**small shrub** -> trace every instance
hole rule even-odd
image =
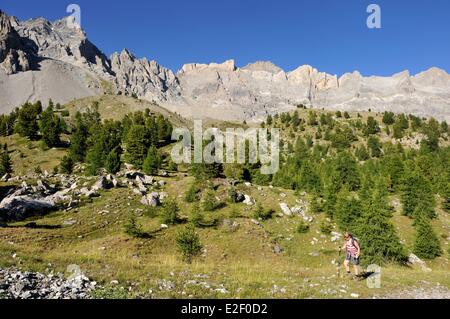
[[[74,165],[72,158],[68,156],[64,156],[61,160],[59,171],[63,174],[72,174]]]
[[[201,227],[201,226],[204,221],[204,217],[201,211],[200,206],[197,202],[192,208],[190,214],[189,218],[189,222],[196,227]]]
[[[163,206],[160,211],[160,213],[161,223],[169,225],[173,225],[179,222],[179,215],[178,217],[179,208],[175,200],[171,199],[170,198]]]
[[[132,237],[137,238],[143,238],[145,237],[145,233],[143,232],[142,227],[137,221],[137,219],[135,216],[131,216],[128,221],[125,225],[125,233]]]
[[[35,169],[35,174],[42,174],[42,170],[40,166],[37,166]]]
[[[211,188],[208,188],[203,196],[202,207],[204,210],[210,212],[216,210],[219,205],[219,204],[216,198],[214,190],[210,187]]]
[[[190,263],[195,256],[199,255],[202,249],[202,246],[200,242],[200,238],[198,234],[197,234],[193,225],[189,225],[183,229],[178,232],[176,238],[176,242],[179,250],[182,255],[183,260]]]
[[[199,191],[199,187],[195,184],[197,183],[193,183],[188,189],[185,195],[185,201],[188,203],[193,203],[198,200],[198,196],[197,195]]]
[[[316,196],[314,196],[311,201],[310,204],[309,208],[310,212],[316,214],[320,214],[322,211],[323,213],[323,206],[322,202],[320,198]]]
[[[61,116],[64,117],[69,117],[70,116],[70,112],[68,110],[65,110],[61,111]]]
[[[149,207],[145,210],[144,214],[146,217],[153,218],[157,217],[159,214],[159,207]]]
[[[305,221],[301,221],[297,227],[297,233],[302,234],[308,233],[310,229],[310,227]]]
[[[43,152],[48,151],[50,149],[48,145],[42,140],[39,143],[39,149]]]
[[[231,203],[237,203],[238,195],[238,193],[235,187],[231,187],[228,191],[228,201]]]
[[[328,235],[332,233],[333,228],[331,224],[328,220],[325,220],[321,222],[320,226],[320,230],[322,234]]]
[[[263,221],[271,219],[274,212],[272,209],[264,209],[260,203],[258,203],[256,209],[254,213],[254,218]]]

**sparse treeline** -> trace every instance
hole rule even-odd
[[[148,109],[143,112],[139,111],[125,116],[121,121],[106,120],[102,122],[98,109],[99,105],[95,104],[84,113],[78,112],[75,116],[68,157],[65,161],[79,162],[86,163],[86,172],[90,175],[96,175],[105,170],[110,173],[115,173],[119,171],[123,162],[133,164],[135,168],[142,169],[149,174],[156,174],[162,165],[162,158],[158,149],[168,144],[171,140],[172,126],[169,120],[160,115],[152,115]]]
[[[433,259],[441,254],[439,239],[433,231],[431,224],[432,219],[436,217],[436,194],[444,198],[442,208],[448,210],[448,199],[450,175],[450,147],[440,147],[439,141],[448,141],[448,126],[433,119],[425,121],[417,117],[385,113],[382,120],[386,130],[382,132],[380,125],[374,117],[368,117],[365,121],[360,117],[341,122],[339,114],[323,113],[319,115],[311,110],[306,119],[299,119],[298,113],[278,115],[267,119],[266,125],[283,128],[290,140],[296,137],[296,143],[285,145],[285,152],[280,171],[273,176],[272,183],[276,186],[313,193],[316,210],[323,211],[338,224],[341,230],[350,230],[356,234],[365,248],[365,259],[370,262],[379,262],[391,260],[400,261],[405,260],[405,252],[390,221],[393,209],[389,202],[389,196],[396,195],[400,197],[404,215],[414,219],[417,234],[413,252],[422,258]],[[395,139],[422,135],[421,141],[411,138],[412,147],[406,149],[399,143],[394,144],[386,136],[393,132]],[[349,119],[349,113],[344,116]]]
[[[385,112],[380,123],[373,115],[364,119],[359,113],[354,119],[349,113],[310,112],[302,119],[297,111],[292,114],[286,113],[268,117],[263,126],[281,128],[284,136],[282,143],[283,154],[281,168],[274,176],[260,175],[259,165],[236,165],[197,164],[192,166],[191,173],[199,180],[209,179],[223,175],[236,180],[248,181],[261,185],[272,184],[279,187],[307,192],[312,195],[312,206],[316,211],[326,213],[341,229],[354,232],[365,248],[365,258],[367,262],[378,262],[389,261],[404,262],[407,256],[391,220],[393,212],[390,202],[394,195],[400,198],[404,215],[414,219],[416,238],[413,252],[422,258],[433,259],[441,254],[439,239],[433,231],[431,223],[436,216],[436,194],[443,198],[442,208],[448,210],[450,171],[450,148],[439,146],[448,142],[449,130],[446,122],[440,123],[433,119],[426,120],[413,116]],[[401,138],[406,147],[399,143]],[[431,240],[434,244],[425,244]],[[196,193],[193,187],[192,196]]]
[[[151,114],[150,110],[140,111],[127,115],[120,121],[102,120],[98,108],[98,103],[95,103],[84,112],[77,112],[69,125],[63,120],[60,104],[55,106],[51,100],[48,107],[44,111],[41,102],[31,103],[26,103],[9,114],[0,116],[0,136],[10,136],[14,133],[32,140],[41,140],[46,147],[68,147],[68,154],[62,159],[59,169],[62,173],[72,173],[75,163],[85,163],[85,172],[89,175],[97,175],[103,170],[114,174],[119,171],[123,162],[131,163],[138,169],[142,169],[149,174],[156,174],[161,167],[163,162],[159,149],[171,142],[172,126],[169,120],[160,115]],[[2,166],[0,172],[10,172],[11,165],[3,164],[9,157],[7,150],[1,150]],[[61,135],[66,134],[69,141],[62,144]],[[172,164],[169,168],[174,169]]]
[[[35,103],[26,103],[12,112],[8,115],[0,115],[0,136],[9,136],[13,134],[18,134],[31,140],[41,140],[48,147],[56,147],[61,146],[60,136],[66,131],[66,124],[64,120],[56,110],[54,103],[50,100],[47,109],[43,110],[42,104],[39,100]],[[58,111],[61,107],[57,103],[56,108]]]

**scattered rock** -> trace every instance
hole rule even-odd
[[[113,188],[113,183],[104,176],[103,176],[99,178],[99,179],[92,187],[92,189],[97,191],[102,190],[107,190]]]
[[[161,203],[160,198],[160,194],[155,192],[152,193],[142,197],[141,202],[143,205],[155,207],[160,206]]]
[[[416,255],[411,253],[408,257],[408,262],[413,265],[417,265],[417,266],[421,267],[422,271],[426,272],[430,272],[432,271],[431,268],[427,267],[426,263],[417,256]]]
[[[287,216],[292,216],[292,212],[291,210],[286,203],[280,203],[280,207],[284,215],[285,214]]]
[[[252,206],[256,204],[255,203],[254,199],[253,199],[248,195],[244,195],[245,198],[243,202],[245,204],[248,206]]]
[[[273,249],[274,253],[277,254],[281,254],[283,251],[282,247],[278,245],[275,245]]]
[[[0,294],[9,299],[89,299],[92,291],[95,287],[97,283],[90,281],[85,275],[80,274],[69,279],[65,280],[62,274],[56,275],[51,274],[47,275],[39,273],[25,272],[13,269],[0,269]]]
[[[34,216],[44,215],[55,208],[55,203],[51,201],[44,198],[32,197],[27,195],[23,196],[15,196],[14,194],[2,200],[0,204],[0,221],[21,221]]]

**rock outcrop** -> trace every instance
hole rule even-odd
[[[36,45],[37,53],[40,57],[61,61],[85,68],[103,77],[106,77],[111,74],[111,68],[109,59],[94,45],[88,40],[85,33],[75,21],[73,17],[69,17],[53,22],[53,23],[43,18],[33,19],[23,22],[17,24],[16,28],[18,33],[22,37],[27,39]]]
[[[175,99],[179,94],[179,89],[178,80],[172,71],[161,66],[154,61],[150,61],[146,59],[138,59],[125,49],[120,53],[113,54],[111,58],[112,70],[115,75],[115,83],[117,87],[123,94],[130,95],[134,94],[139,97],[152,101],[166,101],[169,99]]]
[[[43,198],[37,198],[26,195],[22,196],[11,196],[4,199],[0,204],[0,221],[6,222],[13,221],[19,221],[27,219],[27,218],[36,216],[43,215],[48,212],[55,208],[55,204],[51,201]]]
[[[35,53],[34,51],[36,48],[30,45],[30,43],[26,38],[22,38],[12,25],[17,23],[15,19],[8,16],[0,10],[0,67],[9,75],[24,71],[30,70],[33,65],[33,61]]]
[[[4,298],[9,299],[90,299],[91,292],[95,289],[97,285],[95,281],[91,281],[85,276],[80,274],[68,279],[64,279],[63,275],[46,274],[20,271],[15,269],[0,269],[0,299]]]

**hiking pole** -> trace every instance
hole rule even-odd
[[[341,255],[341,247],[339,247],[338,254],[338,258],[336,263],[337,267],[337,276],[338,278],[342,278],[341,273],[341,267],[340,263]]]

